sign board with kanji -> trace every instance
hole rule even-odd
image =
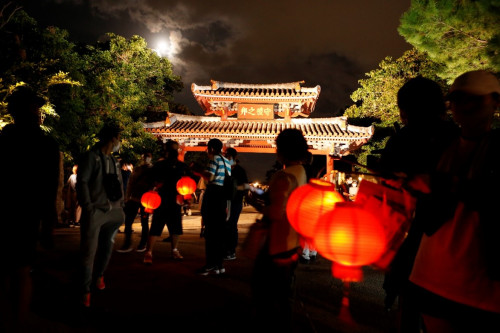
[[[238,104],[238,119],[245,120],[243,119],[254,120],[270,120],[274,119],[274,109],[273,111],[274,105],[272,104]]]

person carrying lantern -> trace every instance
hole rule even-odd
[[[179,145],[177,141],[170,140],[165,143],[165,158],[156,162],[152,168],[152,175],[153,183],[156,188],[161,198],[161,204],[153,213],[152,221],[143,262],[148,265],[151,265],[153,261],[153,249],[156,242],[161,235],[166,224],[170,237],[171,247],[171,255],[174,260],[182,260],[183,258],[178,248],[179,238],[183,233],[182,218],[182,202],[178,204],[178,192],[176,186],[179,179],[183,176],[190,174],[188,166],[183,162],[178,159],[178,153]]]
[[[446,111],[445,102],[442,90],[437,82],[423,77],[417,77],[409,80],[398,90],[397,102],[403,127],[390,137],[381,155],[379,167],[385,183],[396,188],[403,187],[409,189],[418,199],[422,195],[412,189],[418,184],[419,178],[429,174],[435,168],[441,154],[451,139],[456,136],[457,128],[453,123],[446,118]],[[414,303],[408,297],[408,279],[423,231],[419,226],[419,214],[418,209],[407,236],[386,271],[383,286],[386,293],[385,304],[387,310],[391,309],[394,303],[398,299],[400,319],[399,323],[401,332],[416,333],[420,332],[421,319]]]
[[[255,305],[255,311],[257,327],[266,327],[270,330],[285,331],[291,331],[292,319],[292,304],[294,285],[295,271],[298,264],[300,248],[300,236],[289,223],[286,212],[287,201],[292,191],[298,187],[307,183],[306,171],[302,164],[307,157],[308,145],[301,131],[297,129],[285,129],[276,137],[277,158],[285,167],[281,170],[277,171],[270,180],[268,192],[268,203],[262,210],[264,223],[268,223],[269,227],[268,239],[266,245],[256,258],[252,276],[252,292]]]
[[[496,76],[484,70],[474,70],[458,76],[451,86],[447,97],[454,120],[460,127],[460,134],[454,138],[442,155],[430,179],[430,192],[423,203],[422,218],[424,231],[410,276],[415,299],[423,316],[426,332],[497,332],[500,321],[500,246],[498,240],[500,230],[498,206],[500,195],[491,189],[500,187],[500,132],[492,127],[495,112],[500,108],[500,82]]]
[[[149,213],[145,212],[145,208],[141,203],[142,194],[153,188],[152,179],[152,154],[148,152],[142,155],[142,160],[140,165],[134,168],[128,182],[125,198],[125,205],[124,209],[125,215],[125,230],[124,228],[125,237],[124,242],[121,248],[116,251],[120,253],[127,253],[132,251],[132,225],[139,210],[141,225],[141,238],[136,250],[138,252],[143,252],[146,250],[146,246],[149,233]]]

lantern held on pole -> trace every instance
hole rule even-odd
[[[288,219],[293,228],[304,237],[310,239],[314,236],[316,226],[321,216],[333,210],[336,203],[345,201],[342,195],[335,190],[335,186],[331,182],[313,178],[308,183],[297,188],[292,192],[288,200],[286,210]]]

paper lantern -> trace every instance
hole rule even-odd
[[[191,178],[187,176],[182,176],[178,181],[176,185],[176,188],[179,194],[184,195],[186,195],[191,194],[195,192],[197,186],[195,181]]]
[[[141,198],[141,203],[145,208],[145,212],[148,213],[153,213],[153,210],[159,207],[161,203],[161,198],[157,192],[157,191],[152,190],[143,194]]]
[[[308,183],[297,188],[292,192],[288,200],[286,210],[288,219],[293,228],[304,237],[309,238],[313,238],[317,222],[321,216],[333,210],[336,203],[345,201],[342,195],[335,190],[335,186],[330,182],[319,179],[311,179]]]
[[[360,267],[366,265],[370,265],[379,259],[386,249],[386,239],[383,225],[377,216],[365,210],[359,205],[353,202],[337,203],[335,209],[328,212],[319,218],[316,228],[314,242],[318,252],[324,257],[333,261],[333,275],[338,278],[351,281],[357,281],[361,280],[362,275]]]

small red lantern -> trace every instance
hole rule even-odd
[[[317,223],[314,243],[319,253],[326,258],[333,261],[333,275],[338,278],[348,281],[360,281],[362,276],[360,266],[369,265],[377,261],[386,249],[386,239],[383,225],[377,216],[365,210],[359,205],[353,202],[343,202],[336,204],[335,208],[321,217]]]
[[[178,181],[176,185],[176,188],[179,194],[184,195],[186,195],[191,194],[195,192],[197,186],[195,181],[191,178],[187,176],[182,176]]]
[[[141,198],[141,203],[145,208],[145,212],[148,213],[153,213],[153,210],[159,207],[161,203],[161,198],[158,193],[157,191],[152,190],[143,194]]]
[[[286,210],[288,219],[293,228],[304,237],[309,238],[313,238],[317,222],[322,215],[333,210],[336,203],[345,201],[342,195],[335,190],[335,186],[330,182],[319,179],[311,179],[308,184],[303,185],[294,190],[291,194],[288,200]]]

